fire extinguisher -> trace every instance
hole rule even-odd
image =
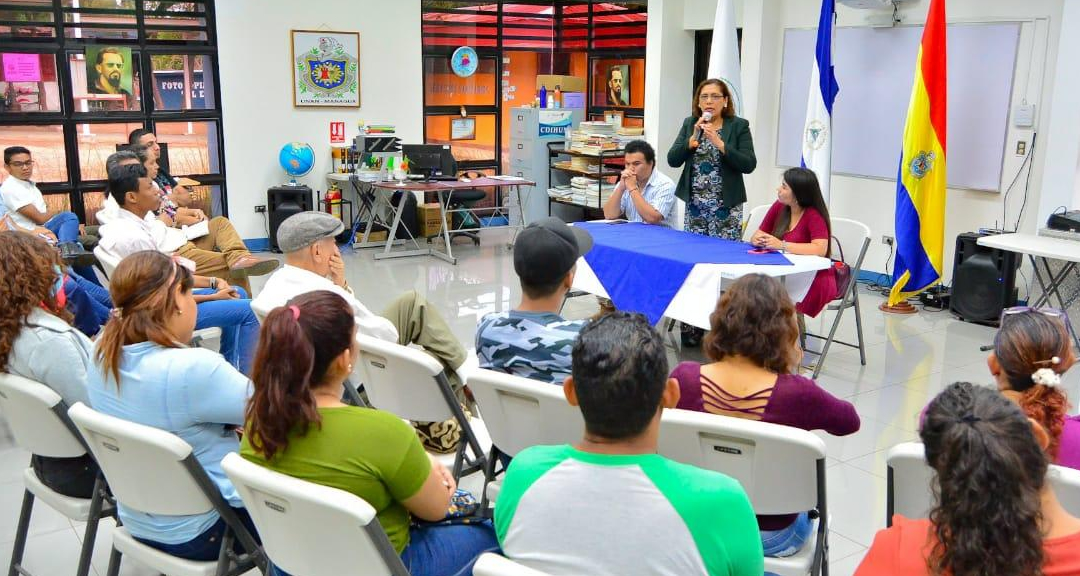
[[[332,214],[335,218],[342,219],[342,210],[341,205],[342,195],[341,190],[334,186],[333,186],[326,192],[324,200],[326,208],[326,212]]]

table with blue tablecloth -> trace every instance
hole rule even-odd
[[[781,278],[794,302],[799,302],[806,295],[817,272],[832,265],[828,258],[773,252],[754,254],[749,252],[753,247],[746,243],[703,236],[659,226],[636,223],[598,221],[575,223],[593,235],[594,245],[590,252],[578,260],[573,289],[611,298],[617,309],[644,313],[654,325],[664,316],[708,330],[709,317],[724,287],[744,275],[758,273]]]

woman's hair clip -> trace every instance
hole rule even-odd
[[[1061,358],[1057,356],[1053,356],[1050,361],[1052,365],[1053,364],[1056,365],[1061,363]]]
[[[1034,383],[1049,386],[1056,386],[1061,384],[1061,378],[1059,374],[1050,368],[1040,368],[1033,373],[1031,377]],[[1060,362],[1059,358],[1055,357],[1054,359]]]
[[[298,322],[300,315],[300,309],[295,305],[291,305],[287,307],[291,311],[293,319]]]
[[[122,319],[122,310],[119,308],[112,308],[109,313],[111,317],[119,320]]]

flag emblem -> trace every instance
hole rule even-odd
[[[933,164],[936,156],[934,152],[920,151],[911,162],[909,169],[912,175],[917,179],[923,178],[929,171],[933,169]]]
[[[804,140],[805,148],[812,150],[818,150],[824,145],[828,137],[828,127],[820,120],[814,119],[807,123],[804,134]]]

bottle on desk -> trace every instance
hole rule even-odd
[[[542,85],[539,94],[539,98],[540,108],[548,108],[548,95],[546,85]]]

